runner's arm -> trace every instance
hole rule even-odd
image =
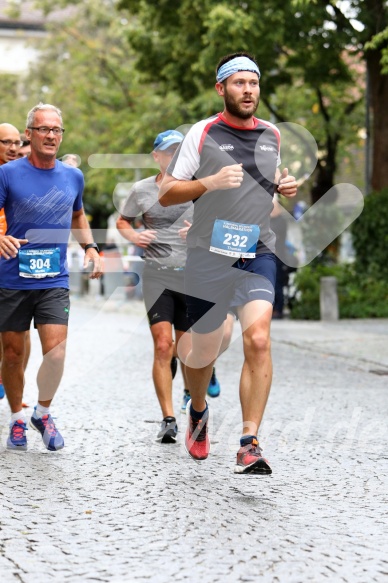
[[[94,243],[92,232],[84,211],[83,207],[79,210],[73,211],[71,229],[73,234],[83,249],[84,249],[86,245]],[[84,263],[83,267],[86,268],[91,260],[94,263],[93,270],[90,276],[91,279],[100,278],[102,274],[102,266],[101,257],[95,248],[89,248],[85,253]]]
[[[134,229],[129,220],[122,216],[117,219],[116,226],[121,235],[127,240],[139,247],[144,248],[148,247],[151,242],[157,239],[156,232],[155,230],[146,229],[142,230],[138,230]]]
[[[196,180],[178,180],[166,173],[162,181],[159,192],[159,202],[163,207],[188,202],[197,199],[205,193],[217,190],[225,190],[240,187],[243,180],[243,172],[241,163],[222,167],[216,174]]]

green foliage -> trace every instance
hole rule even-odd
[[[294,282],[296,287],[296,296],[292,303],[291,318],[296,319],[320,320],[320,312],[319,296],[320,292],[320,278],[326,276],[336,276],[340,318],[388,318],[388,281],[380,281],[366,275],[359,273],[357,263],[344,265],[326,266],[314,262],[299,270],[296,274]]]
[[[386,28],[374,36],[365,46],[365,50],[380,50],[382,55],[381,62],[382,67],[382,71],[384,74],[388,74],[388,25]]]
[[[59,8],[68,8],[63,21],[53,26],[47,41],[38,41],[42,57],[21,91],[22,99],[3,91],[0,106],[2,116],[19,127],[24,125],[25,113],[39,100],[53,102],[63,109],[66,131],[60,155],[73,151],[81,156],[86,177],[85,200],[90,211],[99,221],[113,210],[112,194],[118,181],[128,182],[135,178],[132,170],[91,169],[86,162],[91,153],[130,153],[151,152],[154,136],[160,131],[196,121],[219,111],[221,102],[214,91],[215,65],[223,54],[245,49],[255,55],[262,69],[262,102],[259,115],[268,118],[263,104],[271,114],[271,121],[293,121],[306,127],[316,139],[320,154],[320,167],[328,169],[329,179],[333,179],[337,159],[354,158],[347,153],[357,140],[357,132],[364,124],[362,105],[364,71],[360,67],[362,45],[373,35],[376,25],[372,10],[375,0],[351,1],[348,15],[331,1],[295,0],[286,4],[281,0],[253,0],[249,2],[238,0],[120,0],[35,0],[34,4],[47,12]],[[355,12],[366,27],[361,34],[351,23]],[[305,184],[306,196],[312,188]],[[384,25],[385,8],[381,20]]]
[[[306,252],[307,256],[313,257],[319,252],[315,260],[314,265],[330,266],[337,263],[339,247],[339,236],[334,240],[322,251],[319,242],[323,240],[330,224],[330,232],[340,232],[344,221],[344,217],[342,212],[336,205],[323,205],[318,208],[314,206],[305,214],[301,223],[303,246]]]
[[[254,54],[262,70],[261,98],[272,115],[272,121],[291,121],[302,125],[311,132],[317,142],[320,158],[313,180],[322,185],[317,191],[317,199],[334,184],[337,158],[348,156],[350,146],[354,146],[358,129],[364,125],[364,114],[362,102],[364,88],[359,64],[361,56],[357,50],[352,60],[354,29],[339,10],[327,10],[327,3],[295,2],[285,3],[280,0],[253,0],[249,3],[238,0],[198,0],[194,3],[190,0],[170,1],[167,8],[165,2],[121,0],[119,5],[135,12],[136,18],[130,26],[128,39],[136,54],[136,67],[145,82],[158,80],[157,91],[175,90],[188,104],[189,121],[196,121],[195,115],[201,108],[208,113],[215,98],[209,102],[209,88],[214,86],[216,64],[224,54],[245,50]],[[313,186],[307,182],[305,189],[309,197]]]
[[[388,240],[388,188],[380,192],[371,194],[366,197],[363,212],[352,225],[351,229],[356,258],[353,265],[329,265],[320,258],[298,271],[295,277],[296,294],[292,306],[291,317],[298,319],[319,319],[320,315],[319,302],[320,280],[322,276],[337,276],[340,318],[388,317],[388,264],[387,260]]]
[[[20,132],[23,132],[25,128],[26,112],[27,114],[24,97],[20,95],[19,79],[17,75],[7,74],[0,74],[0,91],[1,95],[0,104],[0,123],[9,123],[18,128]]]
[[[50,24],[48,38],[40,44],[41,58],[33,67],[25,85],[26,100],[24,104],[24,114],[39,101],[53,103],[62,110],[66,131],[58,156],[72,152],[78,154],[82,161],[81,169],[85,175],[85,207],[93,219],[93,227],[105,228],[107,218],[115,209],[112,195],[118,182],[129,182],[135,179],[135,171],[124,169],[95,169],[88,165],[89,155],[97,154],[150,153],[156,134],[168,128],[176,128],[185,118],[185,110],[179,97],[169,91],[164,95],[156,94],[152,84],[144,85],[140,80],[140,74],[134,67],[135,55],[127,40],[129,22],[127,14],[115,12],[116,1],[112,0],[86,0],[81,3],[73,2],[74,6],[70,14],[63,22]],[[49,9],[49,4],[40,2],[45,8]],[[60,6],[71,4],[62,0]]]
[[[359,270],[363,273],[378,280],[382,280],[388,283],[388,188],[381,191],[371,194],[366,197],[363,211],[359,217],[352,225],[352,231],[353,243],[356,254],[356,259]]]

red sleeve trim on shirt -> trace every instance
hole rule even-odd
[[[267,122],[261,119],[260,120],[258,119],[257,121],[268,128],[273,130],[276,136],[278,144],[279,149],[280,147],[280,133],[277,127],[273,124],[269,122]]]
[[[215,124],[220,122],[221,120],[221,114],[218,114],[215,118],[210,121],[205,127],[201,135],[201,136],[198,148],[198,153],[201,154],[203,146],[203,144],[211,127]]]

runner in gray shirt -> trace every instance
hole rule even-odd
[[[157,175],[141,180],[133,185],[122,208],[121,215],[117,222],[117,227],[123,237],[144,250],[143,294],[154,345],[153,379],[163,418],[157,440],[163,443],[176,442],[177,427],[172,398],[172,380],[176,370],[176,348],[179,342],[179,352],[183,359],[191,348],[191,337],[184,333],[191,329],[187,317],[184,289],[184,271],[186,260],[186,241],[180,232],[187,230],[187,225],[192,222],[193,206],[192,201],[163,209],[158,200],[159,188],[167,167],[184,136],[180,132],[168,130],[155,137],[153,156],[161,169]],[[209,395],[218,396],[220,390],[218,381],[214,372],[209,387]],[[145,230],[135,230],[132,225],[133,220],[141,215]],[[185,413],[187,403],[190,398],[189,392],[185,387],[181,411]],[[181,363],[183,379],[187,388],[185,365]],[[230,337],[226,337],[223,349],[229,344]],[[175,343],[173,339],[173,326],[175,331]]]

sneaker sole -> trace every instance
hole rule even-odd
[[[25,446],[9,446],[7,442],[6,448],[8,452],[9,451],[15,453],[19,453],[26,452],[27,450],[27,445]]]
[[[205,460],[209,457],[208,456],[200,458],[197,458],[192,455],[188,449],[186,444],[186,440],[185,438],[184,446],[187,453],[190,458],[196,462],[200,462]]]
[[[239,474],[249,474],[264,475],[268,475],[272,474],[272,470],[267,464],[263,465],[262,462],[256,462],[250,466],[244,466],[236,465],[234,469],[234,473]]]

